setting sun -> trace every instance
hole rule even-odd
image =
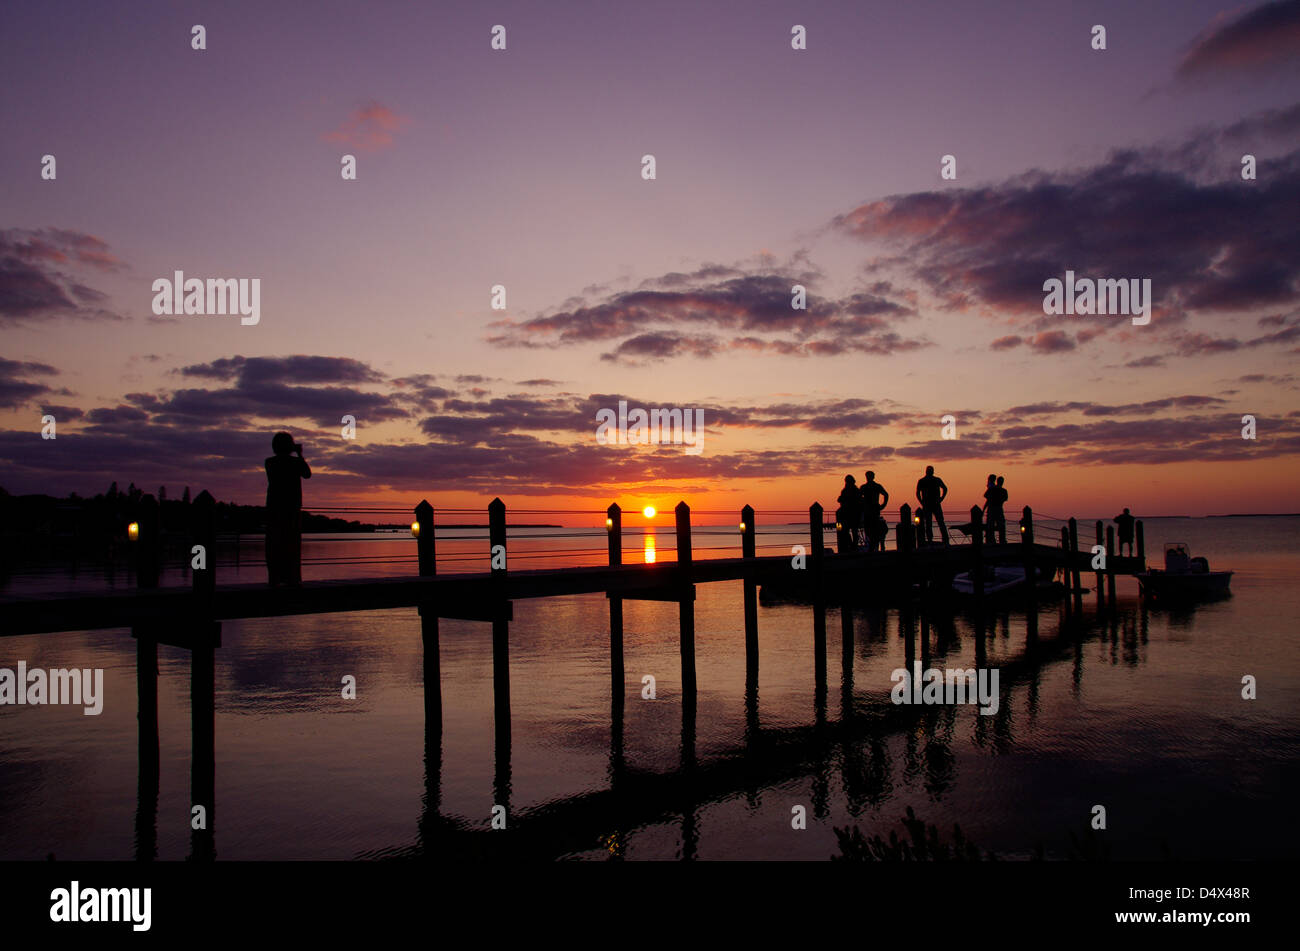
[[[643,510],[643,515],[648,519],[653,518],[656,514],[656,509],[652,506],[646,506]]]

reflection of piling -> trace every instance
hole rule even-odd
[[[156,857],[156,811],[159,783],[159,744],[157,698],[158,664],[157,643],[152,629],[144,625],[132,627],[132,635],[137,641],[138,789],[139,793],[136,823],[136,847],[138,859],[151,860]],[[134,546],[137,588],[144,589],[157,587],[160,543],[156,503],[151,495],[144,495],[134,514],[137,528]]]
[[[752,563],[747,568],[744,580],[744,618],[747,674],[753,676],[757,674],[759,658],[757,624],[757,584]],[[741,533],[742,557],[752,562],[756,555],[756,530],[754,509],[747,504],[741,511]]]
[[[191,650],[192,786],[192,806],[202,806],[204,811],[204,828],[192,829],[192,855],[199,860],[215,859],[215,648],[219,642],[220,625],[212,620],[212,600],[215,589],[214,515],[215,499],[204,489],[191,506],[191,534],[194,547],[202,546],[205,567],[194,569],[192,581],[196,612]]]
[[[680,573],[678,584],[682,595],[679,601],[680,651],[683,691],[692,698],[697,690],[695,655],[694,588],[690,581],[690,567],[692,563],[692,550],[690,516],[690,507],[682,500],[675,508],[677,557]]]
[[[1144,531],[1143,522],[1137,519],[1135,526],[1135,534],[1137,550],[1137,556],[1142,562],[1143,569],[1145,569],[1145,552]]]
[[[431,597],[425,597],[418,608],[420,618],[423,653],[423,676],[426,723],[441,721],[439,620]],[[415,508],[416,521],[418,570],[421,577],[436,578],[436,543],[433,507],[426,499]]]
[[[983,545],[984,539],[983,514],[979,506],[972,506],[970,511],[972,531],[971,535],[973,549],[972,553],[973,561],[971,569],[972,589],[977,605],[981,602],[984,594],[984,568]]]
[[[610,627],[610,663],[612,696],[621,704],[625,684],[623,622],[623,599],[610,592],[609,597]],[[608,535],[608,565],[613,566],[622,565],[622,542],[621,509],[616,503],[608,506],[606,524]]]
[[[159,786],[159,745],[157,711],[157,643],[141,630],[136,629],[132,632],[137,639],[138,751],[138,797],[136,821],[136,860],[150,861],[156,857],[156,815]]]

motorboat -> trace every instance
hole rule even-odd
[[[1203,557],[1193,557],[1188,546],[1180,542],[1170,542],[1165,545],[1165,569],[1151,569],[1136,575],[1144,597],[1155,601],[1192,600],[1227,596],[1229,592],[1230,580],[1234,572],[1230,570],[1211,570],[1207,559]]]
[[[1023,565],[1013,564],[988,565],[983,568],[983,593],[985,597],[994,597],[1000,595],[1010,595],[1024,592],[1026,577]],[[974,595],[974,573],[969,571],[960,573],[954,576],[952,586],[955,592],[962,595]],[[1038,586],[1039,590],[1051,588],[1057,584],[1053,580],[1054,573],[1046,566],[1038,566],[1039,575]]]

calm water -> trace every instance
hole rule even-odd
[[[833,827],[851,825],[888,836],[907,807],[948,834],[954,821],[982,848],[1006,857],[1069,858],[1073,840],[1096,841],[1086,826],[1094,803],[1107,807],[1105,844],[1112,858],[1263,858],[1295,855],[1300,839],[1284,803],[1300,776],[1300,670],[1295,639],[1300,606],[1300,519],[1148,520],[1148,548],[1183,540],[1217,567],[1234,568],[1233,598],[1180,612],[1140,609],[1134,580],[1122,579],[1116,620],[1098,619],[1089,594],[1079,635],[1064,630],[1057,605],[1040,610],[1038,648],[1026,659],[1026,618],[1018,611],[989,618],[988,663],[1001,669],[1001,710],[986,718],[973,707],[905,708],[889,704],[890,672],[905,662],[897,610],[856,610],[851,652],[843,655],[839,609],[827,609],[827,690],[815,690],[812,609],[802,604],[759,607],[761,666],[756,697],[746,698],[741,583],[700,585],[696,604],[698,701],[693,727],[681,704],[676,604],[625,602],[626,689],[619,755],[608,681],[608,607],[603,595],[517,602],[510,630],[512,725],[508,764],[495,755],[490,627],[472,622],[442,621],[443,726],[427,770],[419,619],[412,609],[225,623],[216,674],[216,848],[221,859],[337,859],[472,852],[543,857],[659,859],[825,859],[838,850]],[[134,642],[122,631],[0,639],[0,667],[103,667],[107,694],[102,716],[84,717],[80,707],[0,707],[0,859],[132,859],[137,792]],[[189,654],[160,646],[158,858],[182,859],[190,852]],[[309,539],[307,577],[356,577],[359,557],[370,575],[412,572],[413,542],[394,539]],[[974,621],[961,616],[931,620],[930,662],[941,667],[975,666]],[[80,570],[11,576],[4,593],[131,584],[128,575],[82,566]],[[222,553],[222,580],[263,580],[259,539],[245,540],[236,569],[233,550]],[[512,570],[533,566],[522,554],[557,547],[542,531],[512,534]],[[482,541],[442,542],[440,554],[473,553],[466,568],[482,568]],[[494,804],[505,800],[512,834],[486,831]],[[696,548],[735,546],[735,533],[696,537]],[[1239,697],[1245,673],[1258,678],[1258,700]],[[581,542],[595,552],[579,561],[601,561],[603,532]],[[645,558],[643,536],[628,538],[628,561]],[[357,677],[357,700],[340,698],[343,676]],[[795,805],[807,808],[807,830],[790,829]],[[660,535],[655,558],[671,561],[671,535]],[[644,675],[656,677],[657,700],[641,699]]]

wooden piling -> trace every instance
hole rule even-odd
[[[1137,520],[1135,524],[1135,534],[1137,550],[1137,557],[1141,560],[1143,571],[1146,566],[1145,559],[1144,529],[1142,520]]]
[[[908,503],[904,503],[899,509],[900,517],[896,529],[896,548],[901,553],[907,554],[915,549],[915,532],[912,522],[912,509]]]
[[[144,589],[158,588],[161,565],[161,542],[158,503],[152,494],[145,494],[138,503],[135,520],[138,527],[138,535],[135,544],[137,587]]]
[[[1020,522],[1022,557],[1023,568],[1025,576],[1027,594],[1031,604],[1037,605],[1037,583],[1038,579],[1034,553],[1034,533],[1032,512],[1031,507],[1025,506],[1022,511],[1022,517]]]
[[[1101,547],[1106,554],[1107,560],[1109,556],[1104,539],[1104,534],[1103,523],[1100,519],[1095,522],[1095,544]],[[1103,586],[1104,578],[1103,572],[1097,571],[1095,575],[1095,580],[1098,605],[1104,604],[1105,594]]]
[[[488,505],[490,570],[492,585],[492,628],[496,780],[496,804],[505,806],[508,812],[511,731],[508,626],[508,606],[504,599],[504,587],[508,572],[506,560],[506,506],[498,496]]]
[[[815,502],[810,506],[809,513],[810,541],[810,554],[809,567],[812,572],[814,579],[820,590],[824,565],[824,511],[820,503]]]
[[[1062,580],[1066,594],[1065,605],[1068,612],[1070,606],[1071,579],[1069,555],[1070,551],[1070,537],[1068,527],[1063,525],[1060,530],[1061,536],[1062,566]]]
[[[1115,547],[1115,525],[1108,525],[1106,529],[1107,575],[1107,596],[1112,610],[1115,605],[1115,570],[1112,559],[1118,556]]]
[[[696,675],[693,585],[690,581],[689,569],[692,559],[690,507],[682,500],[675,508],[677,559],[679,567],[686,570],[681,571],[678,584],[683,591],[679,603],[680,652],[684,695],[694,696],[697,688]]]
[[[820,503],[814,502],[809,509],[810,543],[810,568],[814,587],[813,600],[814,652],[815,687],[816,695],[822,698],[818,708],[824,710],[824,698],[826,686],[826,643],[824,569],[824,511]]]
[[[610,630],[610,663],[612,695],[617,699],[622,697],[625,687],[623,612],[623,599],[615,594],[609,594]],[[608,507],[606,520],[608,553],[608,565],[613,566],[622,565],[622,540],[621,507],[615,502]]]
[[[753,565],[747,567],[744,582],[744,615],[746,660],[747,672],[757,673],[759,659],[757,627],[757,585]],[[756,558],[756,536],[755,511],[751,506],[747,505],[742,508],[740,515],[742,558],[752,561]]]
[[[441,723],[440,660],[439,621],[433,600],[425,598],[417,609],[420,617],[423,654],[423,676],[426,731],[430,722]],[[435,513],[429,501],[425,499],[415,507],[418,572],[420,577],[433,578],[437,575]],[[438,734],[440,750],[441,735],[439,726]]]
[[[1078,524],[1076,518],[1072,517],[1068,521],[1070,544],[1067,557],[1071,565],[1072,586],[1076,601],[1081,595],[1081,581],[1079,563],[1079,545]]]

